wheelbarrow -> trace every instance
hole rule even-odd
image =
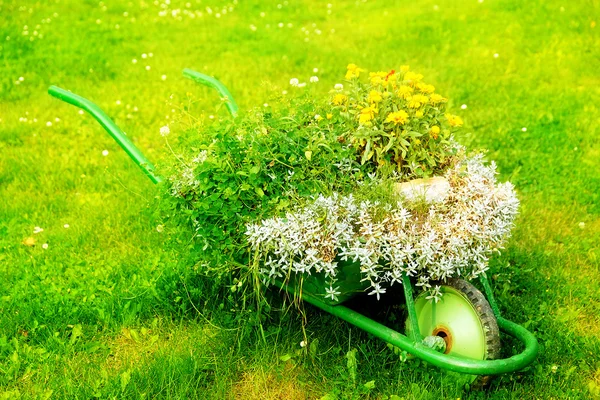
[[[538,352],[538,343],[533,334],[523,327],[502,317],[486,274],[479,275],[479,280],[485,296],[472,284],[462,279],[453,279],[440,283],[442,296],[438,303],[428,299],[424,292],[414,298],[414,287],[410,277],[403,275],[402,284],[408,314],[405,334],[396,331],[344,305],[346,301],[363,292],[365,287],[361,280],[359,263],[347,262],[340,264],[338,280],[340,294],[335,300],[327,299],[321,294],[327,286],[324,277],[318,274],[294,279],[286,282],[275,281],[275,285],[284,291],[345,321],[404,351],[437,367],[454,372],[476,376],[480,385],[485,385],[491,376],[523,370],[534,361]],[[153,165],[140,151],[117,125],[94,103],[80,96],[52,85],[47,92],[53,96],[86,111],[93,116],[149,178],[154,183],[159,183],[164,179],[157,174]],[[197,82],[216,89],[233,117],[237,115],[238,107],[227,88],[213,77],[185,68],[182,75]],[[500,359],[500,331],[517,339],[524,348],[520,353]]]

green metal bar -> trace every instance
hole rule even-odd
[[[500,311],[498,306],[496,302],[488,279],[486,274],[482,273],[479,277],[483,287],[489,304],[497,319],[501,318]]]
[[[402,284],[404,289],[405,299],[409,316],[410,326],[409,334],[411,338],[414,342],[418,342],[422,340],[422,337],[420,333],[413,295],[413,290],[411,281],[407,274],[403,272],[402,279]]]
[[[144,172],[151,180],[154,184],[162,182],[163,178],[155,174],[155,167],[140,151],[117,125],[94,103],[78,95],[63,89],[56,86],[50,86],[48,93],[53,96],[61,100],[78,107],[86,111],[92,115],[123,149],[129,156]]]
[[[520,353],[509,358],[496,360],[475,360],[442,354],[421,343],[413,341],[406,336],[387,327],[365,316],[342,305],[330,306],[314,296],[307,293],[301,293],[301,299],[356,326],[361,329],[430,363],[435,366],[455,372],[479,375],[490,375],[514,372],[524,368],[534,361],[538,352],[538,343],[534,336],[524,328],[503,318],[498,318],[498,325],[502,331],[518,339],[525,345],[525,349]],[[292,294],[297,293],[294,289],[276,281],[276,285]]]
[[[239,108],[233,97],[227,88],[219,81],[213,77],[206,75],[187,68],[183,70],[183,75],[188,78],[217,90],[221,98],[225,99],[225,104],[228,110],[233,117],[236,117],[238,112]]]

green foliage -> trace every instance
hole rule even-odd
[[[222,120],[202,129],[192,128],[185,131],[184,139],[176,149],[185,153],[170,170],[164,207],[168,215],[183,214],[193,225],[197,236],[196,240],[203,249],[202,258],[199,263],[208,271],[229,274],[238,267],[252,263],[245,239],[246,224],[277,215],[283,216],[292,206],[298,206],[311,197],[319,194],[348,193],[355,191],[368,172],[377,170],[373,165],[359,165],[355,149],[338,140],[341,128],[333,122],[314,118],[316,111],[327,105],[306,95],[297,99],[283,100],[274,111],[264,112],[256,110],[241,116],[235,120]]]

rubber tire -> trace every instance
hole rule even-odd
[[[500,337],[498,325],[492,309],[485,297],[477,288],[467,281],[460,279],[450,279],[445,282],[440,282],[436,284],[441,286],[443,292],[443,287],[446,286],[454,289],[462,294],[466,301],[470,303],[476,312],[485,334],[485,360],[493,360],[500,357],[501,349]],[[474,381],[470,383],[470,387],[476,389],[481,389],[489,385],[494,375],[477,375]],[[422,293],[421,297],[428,294]],[[408,326],[408,318],[407,320],[407,328]],[[451,350],[448,354],[452,354]],[[414,300],[417,301],[418,297]]]

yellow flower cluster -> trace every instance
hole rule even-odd
[[[378,110],[373,106],[367,106],[369,107],[365,107],[360,110],[359,119],[359,123],[363,125],[367,124],[368,123],[375,118],[375,116],[378,112]]]
[[[390,113],[387,117],[385,122],[389,123],[390,122],[395,124],[396,125],[404,125],[408,119],[408,115],[404,110],[400,110],[400,111]]]

